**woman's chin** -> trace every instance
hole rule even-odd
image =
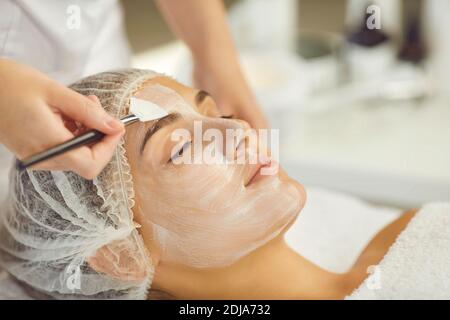
[[[305,188],[299,183],[295,180],[291,179],[291,183],[293,184],[296,189],[298,193],[298,203],[297,214],[302,210],[306,202],[307,196]]]
[[[281,233],[284,233],[294,224],[305,204],[307,196],[305,188],[298,182],[287,175],[284,171],[280,170],[280,181],[288,186],[292,191],[293,196],[291,201],[296,205],[293,205],[292,214],[289,221],[283,229]]]
[[[304,206],[306,202],[306,192],[304,187],[298,182],[285,173],[287,172],[285,172],[280,166],[279,173],[279,178],[282,183],[291,186],[295,189],[296,196],[294,196],[294,197],[298,203],[296,211],[297,211],[297,214],[301,211]]]

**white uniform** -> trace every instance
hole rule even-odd
[[[123,29],[122,11],[118,0],[0,0],[0,55],[34,67],[64,84],[68,84],[84,76],[109,69],[128,66],[129,62],[128,46]]]
[[[129,66],[129,51],[123,27],[122,11],[118,0],[0,0],[0,56],[9,58],[36,68],[61,83],[67,85],[85,76],[99,72]],[[11,157],[0,144],[0,198],[4,198],[7,181],[7,173]]]

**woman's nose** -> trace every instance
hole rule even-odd
[[[234,143],[234,149],[233,160],[237,161],[238,164],[253,163],[257,164],[258,160],[259,139],[257,131],[250,126],[248,122],[241,120],[233,120],[236,131],[235,134],[236,139],[226,143]]]
[[[258,140],[256,131],[252,129],[250,125],[245,121],[237,119],[225,119],[217,118],[212,120],[207,126],[208,129],[218,129],[221,133],[221,141],[214,139],[213,143],[210,138],[205,143],[206,145],[215,144],[215,149],[221,153],[226,160],[230,162],[243,161],[245,162],[249,155],[257,154],[258,146]],[[221,148],[221,152],[216,149]]]

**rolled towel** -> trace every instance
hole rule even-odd
[[[368,299],[450,299],[450,203],[433,203],[425,206],[419,211],[400,235],[379,264],[371,269],[371,274],[347,299],[361,300]]]

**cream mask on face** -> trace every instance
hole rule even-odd
[[[207,117],[201,114],[175,91],[165,86],[150,84],[135,93],[135,97],[155,103],[170,113],[176,113],[180,115],[151,124],[137,124],[127,131],[126,142],[127,155],[132,168],[134,189],[136,194],[135,219],[141,226],[140,232],[150,250],[157,248],[160,260],[179,263],[195,267],[218,267],[228,265],[277,236],[295,217],[302,207],[301,187],[281,172],[271,176],[263,176],[249,181],[260,166],[248,163],[206,164],[174,164],[172,150],[181,141],[171,141],[171,134],[176,128],[189,129],[194,140],[193,123],[200,120],[204,131],[211,127],[222,131],[224,138],[226,129],[248,129],[243,121]],[[141,144],[151,126],[160,126],[142,149]],[[183,153],[191,153],[195,158],[195,149],[190,141],[183,141]],[[202,142],[204,147],[217,142]],[[246,153],[258,152],[247,148]],[[166,121],[166,125],[162,126],[162,121]]]

